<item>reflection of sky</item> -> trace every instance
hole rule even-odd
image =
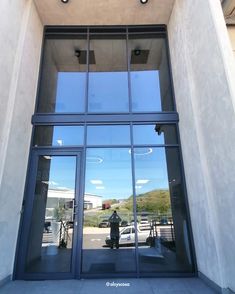
[[[52,156],[51,159],[49,178],[49,189],[70,189],[74,190],[75,188],[75,182],[76,162],[76,157],[74,156]]]
[[[84,127],[82,126],[54,126],[53,135],[53,140],[52,144],[53,146],[57,146],[70,145],[70,146],[75,145],[83,145],[84,137]]]
[[[89,75],[89,83],[88,100],[89,98],[88,108],[89,112],[129,112],[128,91],[128,77],[127,72],[91,72]],[[84,112],[85,110],[86,73],[80,72],[58,72],[55,112]],[[160,89],[159,78],[159,74],[157,70],[147,70],[143,71],[131,71],[131,90],[133,105],[133,111],[139,112],[142,111],[161,111],[161,105]]]
[[[93,72],[89,74],[89,111],[94,112],[127,112],[129,111],[128,96],[128,79],[127,72]]]
[[[105,126],[88,126],[87,135],[87,145],[130,145],[131,140],[130,137],[130,125],[107,125]],[[52,142],[53,146],[79,146],[83,145],[84,133],[84,126],[54,126],[53,137]],[[155,125],[133,125],[133,132],[134,144],[139,145],[164,144],[164,135],[163,131],[160,136],[154,131]]]
[[[132,191],[131,157],[130,149],[125,148],[121,149],[113,149],[109,148],[105,149],[94,149],[87,149],[86,178],[86,193],[102,196],[106,199],[114,198],[119,199],[126,198],[133,194]],[[136,183],[137,192],[138,194],[147,192],[156,189],[168,189],[168,181],[165,158],[165,153],[164,148],[139,148],[135,149]],[[99,162],[90,161],[89,158],[98,158],[103,160]],[[95,181],[99,183],[97,184],[91,183]]]
[[[86,78],[86,73],[74,72],[58,72],[57,88],[56,99],[55,112],[85,112],[85,100]]]
[[[142,111],[152,112],[155,111],[159,111],[162,109],[161,104],[160,86],[159,81],[159,72],[156,70],[150,70],[146,71],[131,71],[131,88],[133,107],[133,111],[139,112]]]

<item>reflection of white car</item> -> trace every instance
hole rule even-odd
[[[120,231],[119,244],[119,245],[126,244],[131,244],[135,243],[135,227],[133,226],[128,226],[126,227]],[[149,231],[147,230],[143,231],[138,227],[137,226],[138,243],[146,243],[146,239],[147,239],[149,235]],[[106,238],[105,243],[106,241],[106,245],[110,246],[111,244],[110,234]]]

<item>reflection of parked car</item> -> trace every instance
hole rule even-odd
[[[169,224],[168,223],[168,222],[167,218],[163,218],[160,220],[160,224],[165,225]]]
[[[74,222],[72,221],[67,221],[66,226],[67,224],[67,228],[73,228],[74,226]]]
[[[133,226],[127,226],[120,231],[119,244],[122,245],[134,244],[135,242],[135,227]],[[138,243],[146,243],[146,241],[149,235],[149,231],[143,231],[138,227],[137,226]],[[106,245],[110,246],[111,244],[110,234],[106,238],[105,243],[106,241]]]
[[[124,221],[121,221],[120,225],[121,227],[125,227],[129,225],[128,221],[122,220]]]
[[[106,228],[110,226],[110,224],[108,220],[104,220],[99,224],[99,228]]]

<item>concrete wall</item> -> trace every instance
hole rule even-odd
[[[235,66],[232,52],[219,0],[176,0],[168,28],[172,67],[177,107],[180,118],[180,127],[182,147],[190,209],[199,272],[203,274],[223,288],[229,288],[235,291],[235,257],[234,253],[235,243],[234,230],[235,216],[234,212],[235,202],[235,154],[234,150],[235,142]]]
[[[36,89],[43,29],[36,10],[31,0],[14,0],[10,1],[1,1],[0,6],[1,15],[0,24],[0,39],[1,47],[0,70],[1,81],[0,88],[0,101],[1,105],[0,120],[0,156],[1,160],[0,167],[0,206],[1,210],[0,217],[0,280],[4,279],[8,275],[12,274],[20,215],[21,203],[22,203],[28,156],[31,134],[31,116],[34,111]]]

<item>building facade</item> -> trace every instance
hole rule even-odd
[[[234,290],[235,258],[234,250],[235,238],[233,234],[235,198],[234,180],[235,166],[235,83],[233,1],[149,0],[145,5],[138,1],[69,1],[24,0],[0,3],[2,13],[0,38],[3,50],[1,57],[1,74],[0,181],[1,222],[0,279],[2,283],[10,277],[20,279],[100,277],[119,276],[199,275],[217,288]],[[121,217],[120,228],[119,250],[109,248],[110,216],[115,209]]]

